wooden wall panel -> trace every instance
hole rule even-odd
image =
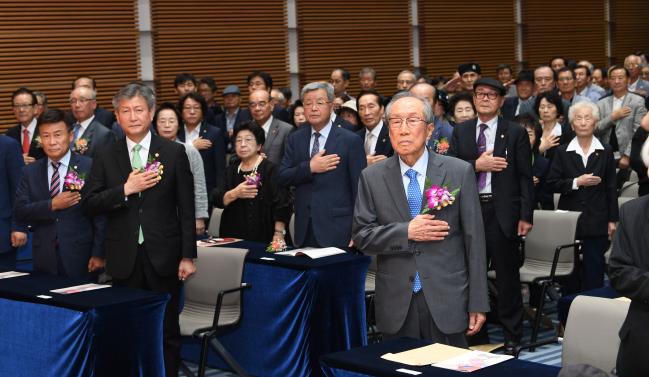
[[[647,22],[647,2],[636,0],[610,0],[610,4],[612,27],[612,34],[611,39],[613,63],[623,64],[625,57],[638,51],[649,52],[649,22]]]

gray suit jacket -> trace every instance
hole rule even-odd
[[[99,151],[109,144],[115,141],[115,137],[112,131],[107,128],[95,118],[86,129],[84,133],[78,137],[88,140],[88,149],[83,153],[79,153],[91,158],[94,158],[98,155]]]
[[[412,294],[412,283],[416,270],[420,274],[422,290],[430,312],[438,328],[445,333],[452,334],[465,331],[468,325],[468,312],[489,312],[487,289],[485,241],[481,208],[479,202],[474,171],[467,162],[451,157],[430,153],[426,175],[433,185],[446,185],[450,189],[461,188],[454,204],[433,212],[436,218],[449,222],[450,233],[443,241],[429,242],[408,241],[408,226],[411,219],[397,154],[362,170],[354,213],[352,235],[354,243],[363,253],[377,255],[376,293],[375,300],[377,326],[383,332],[394,335],[402,326],[407,314]]]
[[[286,138],[290,132],[295,128],[287,123],[273,117],[263,148],[263,150],[266,155],[268,160],[279,166],[281,162],[284,152],[284,147]]]
[[[610,138],[611,128],[615,126],[615,131],[619,147],[620,154],[630,156],[631,150],[631,140],[635,132],[640,125],[640,121],[647,112],[644,103],[644,98],[636,94],[628,92],[622,103],[622,106],[629,106],[632,111],[627,117],[614,121],[610,120],[613,109],[613,94],[603,98],[597,102],[600,114],[600,121],[597,122],[596,135],[603,143],[610,144]]]

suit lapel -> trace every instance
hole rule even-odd
[[[271,123],[268,131],[268,135],[266,136],[266,140],[264,145],[267,147],[266,149],[270,148],[278,132],[278,127],[277,123],[274,118]]]
[[[95,129],[94,126],[95,121],[94,118],[92,122],[91,122],[83,133],[84,134],[79,135],[78,138],[82,138],[86,139],[89,144],[94,134]]]
[[[375,148],[376,154],[384,154],[384,155],[388,153],[388,149],[387,146],[389,142],[388,126],[387,126],[386,122],[383,122],[383,126],[379,134],[377,142],[377,147]]]
[[[475,156],[479,157],[478,152],[476,133],[478,121],[479,120],[475,119],[469,124],[465,132],[469,132],[469,134],[470,134],[468,139],[470,140],[469,146],[471,150],[475,155]]]
[[[409,207],[403,185],[403,178],[402,178],[398,155],[395,154],[386,162],[387,168],[383,176],[385,185],[387,188],[393,201],[401,220],[406,221],[410,221],[411,219]]]
[[[325,151],[329,151],[335,149],[333,148],[337,143],[338,131],[336,126],[332,125],[331,129],[328,136],[324,147]],[[322,146],[321,149],[322,151]]]
[[[430,181],[431,185],[442,187],[444,182],[444,179],[446,175],[446,170],[442,167],[442,163],[440,158],[434,153],[429,152],[429,156],[428,161],[426,175],[427,179]],[[424,188],[424,195],[422,195],[422,209],[427,203],[425,195],[425,186]]]
[[[127,148],[126,139],[122,138],[120,141],[115,144],[116,148],[115,159],[117,160],[117,164],[121,174],[124,182],[128,179],[128,177],[132,170],[129,152]]]
[[[498,116],[497,126],[494,144],[493,156],[506,157],[506,152],[507,140],[508,139],[507,134],[507,126],[504,119]]]
[[[158,159],[160,162],[160,157],[154,157],[161,151],[162,145],[158,136],[152,134],[151,141],[150,145],[149,152],[145,161],[142,162],[145,167],[149,159],[154,158]],[[147,193],[156,188],[160,183],[159,181],[157,184],[150,188],[142,192],[141,198],[143,201],[147,197]],[[201,129],[200,135],[203,136],[202,127]]]
[[[40,183],[36,186],[40,188],[39,197],[46,198],[50,198],[49,189],[49,184],[50,186],[48,171],[49,158],[45,157],[36,162],[41,164],[38,175]]]

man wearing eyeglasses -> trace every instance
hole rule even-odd
[[[250,94],[248,105],[252,116],[255,121],[265,132],[265,142],[262,150],[268,160],[274,164],[279,165],[283,156],[286,137],[294,129],[291,125],[276,118],[272,115],[273,107],[269,92],[265,90],[255,90]]]
[[[73,152],[93,158],[108,144],[115,140],[114,134],[99,121],[95,115],[95,110],[97,106],[96,97],[96,90],[85,87],[78,87],[70,93],[70,100],[71,112],[75,121],[73,125],[73,139],[70,145]]]
[[[37,101],[35,94],[27,88],[21,87],[12,94],[12,106],[13,112],[19,124],[7,130],[6,135],[15,139],[21,144],[23,159],[25,164],[31,163],[45,155],[39,141],[38,132],[36,126],[37,121],[35,117],[35,113]]]
[[[478,117],[455,127],[449,153],[468,162],[474,167],[483,217],[487,255],[491,266],[496,272],[496,277],[498,318],[504,328],[506,352],[511,355],[516,351],[522,336],[523,311],[519,273],[520,259],[517,246],[518,241],[517,236],[525,236],[532,227],[533,208],[532,204],[533,190],[531,167],[531,149],[526,131],[521,127],[498,116],[498,112],[503,103],[506,90],[499,81],[489,78],[481,78],[475,82],[474,101]]]
[[[467,347],[465,334],[471,335],[477,333],[485,322],[485,312],[489,310],[487,289],[484,233],[473,168],[464,161],[427,151],[426,143],[434,128],[432,107],[429,103],[411,93],[398,93],[389,103],[386,110],[390,139],[395,154],[386,160],[373,164],[362,172],[354,211],[353,234],[354,244],[365,254],[376,255],[378,268],[376,280],[376,298],[375,302],[377,326],[386,339],[404,336],[430,340],[459,347]],[[421,213],[429,204],[424,195],[431,185],[447,187],[449,191],[461,189],[454,202],[440,209],[435,209],[426,214]]]
[[[330,83],[314,82],[304,86],[301,93],[307,123],[287,136],[284,154],[279,171],[279,183],[287,187],[295,186],[295,229],[294,242],[296,246],[327,247],[335,247],[344,248],[350,246],[353,207],[357,192],[360,173],[367,165],[363,142],[359,136],[341,127],[335,127],[331,120],[334,96],[334,88]]]
[[[636,55],[630,55],[625,58],[624,66],[629,72],[629,79],[628,90],[635,93],[645,97],[649,96],[649,82],[646,81],[640,78],[642,68],[641,67],[641,58]]]

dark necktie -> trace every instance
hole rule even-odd
[[[313,145],[310,156],[311,158],[319,152],[320,148],[319,143],[319,139],[320,135],[319,132],[316,132],[312,135],[314,136],[314,140]]]
[[[488,126],[483,123],[479,125],[480,131],[477,141],[478,154],[481,155],[487,150],[487,147],[485,131]],[[487,172],[480,172],[477,177],[477,181],[478,191],[480,191],[484,189],[486,185],[487,176]]]
[[[51,180],[49,194],[50,192],[50,197],[53,198],[59,193],[60,189],[60,183],[59,168],[61,164],[60,162],[51,162],[51,165],[53,169],[53,172]]]

